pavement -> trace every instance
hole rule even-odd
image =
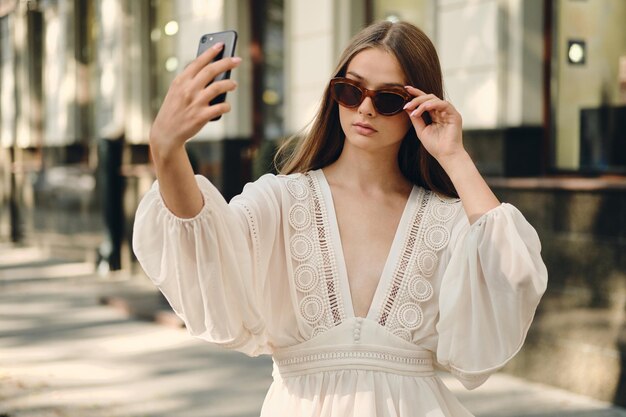
[[[97,275],[92,264],[56,259],[34,247],[17,247],[0,243],[0,417],[257,417],[265,394],[271,382],[271,359],[267,357],[253,358],[220,349],[188,336],[180,322],[162,302],[154,287],[142,276],[110,275],[104,278]],[[442,375],[443,380],[465,405],[478,417],[626,417],[626,410],[561,390],[498,373],[477,390],[467,391],[450,376]]]

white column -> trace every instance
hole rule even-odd
[[[414,24],[427,34],[432,40],[435,30],[435,12],[437,0],[376,0],[374,3],[374,20],[378,21],[380,20],[397,18],[401,20]]]
[[[543,123],[543,17],[542,0],[507,0],[507,15],[508,25],[505,25],[505,37],[507,46],[504,50],[506,54],[506,98],[507,102],[504,122],[505,126],[537,126]]]
[[[97,138],[117,138],[125,133],[126,118],[133,119],[134,114],[127,114],[125,106],[125,62],[130,62],[125,60],[126,43],[123,8],[120,0],[100,0],[95,3],[95,14],[99,29],[96,48],[97,52],[95,69],[96,73],[95,80],[94,114],[95,134]],[[135,56],[130,67],[141,66],[141,60]],[[137,46],[131,43],[129,47],[131,51]],[[135,111],[134,106],[129,106]]]
[[[498,28],[499,0],[476,0],[472,1],[446,0],[438,0],[436,42],[440,57],[444,78],[444,86],[447,97],[462,114],[465,128],[496,128],[499,124],[499,108],[503,105],[498,94],[499,74],[499,43]]]
[[[15,67],[15,72],[13,80],[16,92],[19,96],[15,103],[15,141],[18,147],[24,148],[36,146],[41,139],[41,133],[36,119],[40,120],[42,111],[37,100],[39,93],[31,81],[35,71],[34,62],[36,52],[32,50],[29,41],[34,36],[29,31],[28,12],[26,2],[19,2],[11,17],[13,21],[14,50],[12,51]]]
[[[15,56],[13,44],[14,34],[14,14],[10,14],[0,21],[0,73],[2,82],[0,84],[0,144],[3,148],[13,146],[16,128],[15,122],[17,114],[16,107],[16,103]]]
[[[285,0],[285,68],[286,74],[285,81],[286,89],[285,126],[287,134],[297,132],[303,128],[312,120],[318,107],[325,87],[329,80],[336,63],[335,41],[334,37],[336,33],[334,26],[335,14],[334,2],[330,0],[311,1],[307,0]]]
[[[132,63],[132,65],[122,64],[124,106],[120,106],[124,112],[125,141],[133,144],[144,143],[148,141],[150,127],[152,123],[153,115],[152,99],[155,93],[152,86],[152,79],[150,75],[153,70],[151,56],[151,44],[149,10],[149,4],[144,0],[138,1],[123,1],[124,8],[123,35],[120,40],[123,44],[123,59],[125,63]],[[115,59],[120,59],[118,54]]]
[[[224,30],[237,30],[238,38],[235,55],[241,57],[243,61],[237,69],[231,73],[231,78],[237,82],[238,86],[235,92],[228,93],[227,100],[231,105],[231,112],[224,117],[225,138],[249,138],[252,134],[252,62],[250,58],[251,22],[249,0],[229,0],[224,2]]]
[[[44,135],[47,146],[67,145],[74,142],[77,137],[76,120],[77,68],[76,61],[74,57],[74,37],[72,20],[74,13],[72,0],[59,0],[57,4],[46,8],[44,17],[45,21],[44,92],[45,110]]]
[[[357,32],[365,26],[365,8],[365,0],[335,0],[335,23],[334,27],[336,32],[335,35],[335,61],[339,57],[350,40]]]
[[[207,0],[203,1],[185,1],[175,2],[175,12],[170,18],[178,22],[178,31],[175,35],[175,42],[174,55],[178,60],[178,73],[182,72],[189,63],[195,59],[200,38],[203,34],[215,32],[224,30],[224,0]],[[216,140],[223,139],[225,135],[224,116],[221,120],[209,123],[196,135],[195,140]]]
[[[436,41],[444,74],[444,83],[448,97],[463,115],[465,128],[486,129],[527,125],[540,125],[542,121],[542,56],[543,52],[542,29],[542,0],[438,0],[437,11],[437,32]]]
[[[232,137],[247,137],[251,136],[252,116],[251,102],[249,98],[251,93],[251,63],[249,58],[250,28],[247,0],[194,0],[176,3],[176,16],[171,17],[178,20],[179,31],[176,35],[176,42],[175,53],[179,63],[178,72],[182,71],[186,65],[195,59],[201,35],[226,30],[234,30],[238,32],[238,39],[235,55],[242,57],[243,61],[239,68],[232,72],[231,79],[238,81],[238,89],[234,92],[228,92],[227,100],[231,105],[232,110],[218,121],[208,123],[195,137],[194,140],[220,140]]]

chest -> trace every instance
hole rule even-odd
[[[339,324],[347,317],[361,316],[376,321],[382,326],[408,340],[411,332],[416,331],[423,321],[420,303],[431,303],[433,292],[432,280],[437,269],[439,252],[447,245],[448,228],[456,210],[455,205],[437,201],[430,193],[414,186],[408,199],[404,196],[396,201],[383,201],[355,199],[340,192],[333,193],[323,177],[314,173],[288,182],[286,189],[293,198],[288,212],[289,226],[286,242],[292,264],[295,305],[300,316],[311,328],[311,337]],[[430,313],[436,314],[436,304]]]
[[[351,291],[352,301],[357,315],[362,316],[366,315],[389,255],[405,205],[406,199],[372,199],[354,196],[344,193],[337,193],[334,199],[334,206],[346,270]]]

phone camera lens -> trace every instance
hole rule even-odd
[[[201,38],[201,42],[204,43],[206,42],[207,38],[208,37],[204,36]]]

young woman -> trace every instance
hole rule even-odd
[[[443,98],[442,75],[434,46],[420,30],[409,24],[381,22],[362,30],[345,50],[330,82],[311,130],[288,156],[281,175],[264,175],[228,204],[204,177],[194,177],[183,146],[207,121],[230,110],[227,103],[206,107],[211,98],[236,86],[232,80],[206,85],[217,74],[237,66],[239,59],[226,59],[209,65],[217,48],[198,58],[174,81],[153,126],[150,139],[158,180],[142,201],[137,212],[133,246],[140,263],[196,337],[250,355],[271,354],[274,361],[273,382],[262,409],[261,416],[430,416],[470,416],[434,373],[435,365],[451,372],[469,389],[477,387],[512,358],[521,347],[547,281],[537,234],[515,207],[498,202],[463,148],[460,114]]]

